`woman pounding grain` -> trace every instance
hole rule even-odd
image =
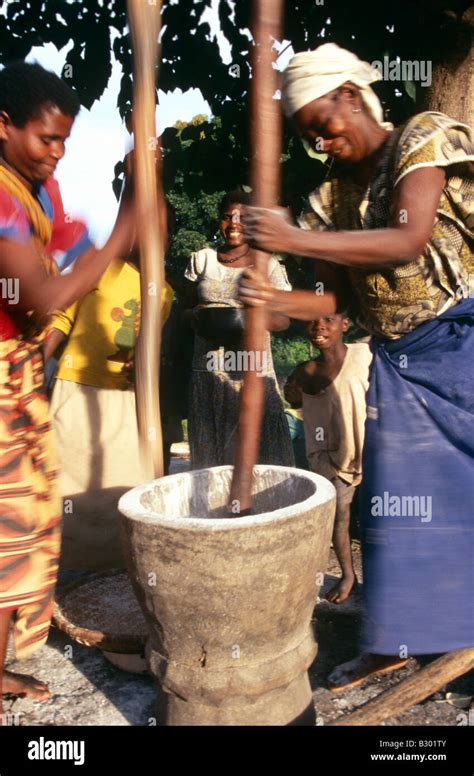
[[[36,65],[20,62],[7,65],[0,73],[0,276],[3,287],[16,293],[0,296],[0,726],[2,722],[2,693],[27,694],[39,700],[50,697],[47,686],[33,678],[4,671],[8,634],[12,624],[17,658],[26,656],[44,643],[47,637],[53,605],[60,544],[61,505],[56,488],[56,465],[52,450],[48,405],[43,386],[43,326],[51,310],[64,308],[93,288],[112,259],[129,251],[134,233],[134,214],[127,194],[122,203],[113,232],[104,248],[99,251],[92,246],[83,225],[66,217],[54,171],[65,150],[65,144],[80,106],[77,97],[57,76]],[[55,263],[49,256],[56,249],[68,252],[78,257],[72,274],[54,277]]]
[[[368,395],[361,506],[365,619],[362,656],[337,668],[329,678],[334,691],[360,683],[367,675],[403,666],[408,655],[447,652],[474,645],[474,527],[472,516],[474,497],[474,342],[473,168],[474,150],[469,127],[438,112],[420,113],[396,130],[382,122],[382,107],[369,85],[381,76],[371,66],[334,44],[326,44],[311,52],[296,54],[283,75],[282,105],[295,130],[309,143],[323,149],[334,160],[328,179],[309,196],[310,207],[295,227],[283,210],[249,208],[244,215],[247,238],[266,251],[281,251],[318,260],[317,271],[326,291],[322,297],[306,291],[283,292],[271,288],[252,270],[247,271],[240,293],[247,304],[266,304],[271,311],[306,320],[334,313],[351,303],[359,322],[372,333],[373,359]]]

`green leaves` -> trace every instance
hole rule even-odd
[[[3,64],[12,59],[25,57],[34,46],[52,42],[59,50],[72,38],[75,46],[67,61],[75,65],[74,84],[85,106],[89,106],[102,95],[111,71],[111,39],[114,39],[113,52],[125,71],[118,102],[122,116],[130,105],[131,59],[125,0],[45,0],[11,0],[3,3],[7,13],[0,17],[0,60]],[[307,50],[332,39],[369,61],[380,60],[384,52],[394,52],[403,59],[437,59],[441,44],[455,51],[457,28],[453,21],[451,33],[446,21],[459,14],[459,0],[423,0],[415,4],[410,0],[399,0],[385,4],[377,0],[366,0],[353,4],[332,0],[331,4],[312,0],[287,0],[284,38],[291,41],[295,51]],[[227,100],[233,105],[246,100],[249,91],[251,42],[249,35],[251,0],[219,0],[217,8],[221,33],[227,41],[226,50],[230,60],[223,63],[218,40],[202,15],[212,7],[212,0],[182,0],[172,4],[165,0],[162,15],[163,30],[162,41],[163,61],[160,70],[160,88],[164,90],[199,88],[216,116],[221,114]],[[402,101],[395,98],[394,84],[379,84],[384,97],[397,109]],[[411,109],[414,97],[413,84],[404,84]]]
[[[324,153],[317,152],[305,138],[301,138],[302,143],[305,150],[308,155],[313,159],[315,159],[323,163],[327,161],[328,155]]]
[[[249,156],[249,108],[251,39],[249,35],[251,0],[219,0],[217,7],[220,27],[219,41],[204,17],[212,6],[212,0],[163,0],[162,62],[159,72],[159,88],[165,91],[198,88],[209,105],[212,117],[199,117],[166,130],[163,135],[165,188],[192,199],[248,184]],[[118,101],[119,113],[123,118],[132,106],[132,61],[125,0],[10,0],[2,5],[6,12],[0,18],[0,63],[27,56],[33,46],[51,43],[62,49],[72,38],[73,46],[67,57],[71,69],[66,81],[76,89],[83,104],[88,108],[103,94],[111,74],[112,52],[123,70]],[[367,61],[381,60],[385,54],[407,60],[422,59],[438,61],[440,49],[447,46],[455,53],[457,27],[448,12],[458,13],[459,0],[393,0],[387,4],[376,0],[363,0],[359,3],[337,2],[325,3],[314,0],[286,0],[284,37],[298,52],[331,40],[352,50]],[[283,173],[282,203],[289,203],[297,212],[305,195],[320,183],[326,172],[322,155],[308,156],[289,128],[285,127],[282,161]],[[396,125],[413,113],[417,87],[411,82],[380,81],[374,87]],[[222,47],[226,61],[221,56],[222,35],[227,41]]]
[[[403,84],[405,90],[408,95],[413,101],[414,102],[416,102],[416,84],[412,81],[404,81]]]

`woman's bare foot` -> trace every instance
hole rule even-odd
[[[395,656],[378,655],[369,653],[362,653],[361,655],[352,660],[337,666],[328,678],[328,687],[333,692],[339,692],[359,685],[372,675],[383,673],[389,673],[405,666],[408,662],[408,658],[402,658]]]
[[[343,575],[337,584],[327,592],[326,599],[330,602],[336,604],[343,604],[349,597],[357,583],[357,579],[355,575],[349,576]]]
[[[28,696],[36,700],[48,700],[51,696],[48,686],[44,683],[28,675],[16,674],[5,670],[3,677],[2,686],[2,695]]]

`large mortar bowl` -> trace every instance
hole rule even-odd
[[[148,669],[159,680],[157,712],[160,725],[282,725],[315,720],[307,670],[318,652],[310,621],[327,563],[335,511],[335,489],[327,479],[309,472],[283,466],[254,466],[253,515],[231,518],[226,510],[232,475],[231,465],[171,475],[136,487],[120,498],[119,509],[122,514],[122,534],[129,573],[150,629],[147,650]]]

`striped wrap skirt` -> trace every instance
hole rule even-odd
[[[0,611],[13,611],[13,631],[17,657],[24,657],[43,644],[47,638],[53,605],[60,547],[62,509],[56,486],[57,473],[52,441],[47,398],[43,390],[43,360],[40,340],[9,339],[0,343]]]

